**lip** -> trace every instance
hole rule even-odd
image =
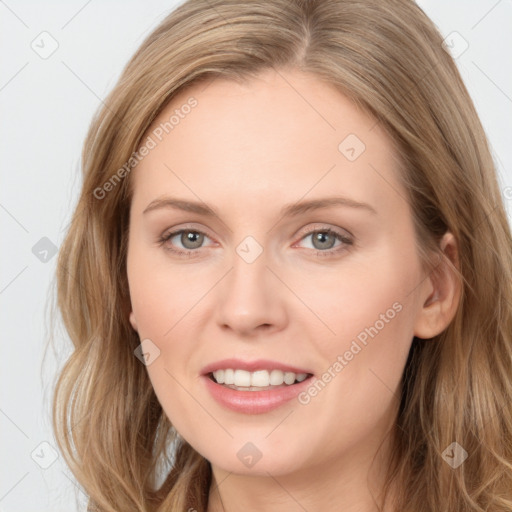
[[[301,373],[312,374],[313,372],[307,369],[303,369],[285,364],[276,361],[261,359],[250,361],[245,361],[234,358],[226,359],[209,364],[201,370],[201,375],[205,376],[216,370],[223,369],[240,369],[252,372],[259,370],[268,370],[270,371],[276,369],[285,372],[292,372],[297,374]]]
[[[233,411],[245,414],[260,414],[268,412],[278,408],[289,402],[305,389],[311,384],[312,375],[309,376],[302,382],[290,385],[284,385],[273,390],[251,391],[240,391],[232,389],[216,383],[209,375],[201,375],[201,377],[207,389],[213,398],[222,406]]]
[[[248,361],[232,358],[211,363],[201,370],[201,378],[206,388],[215,401],[225,408],[244,414],[262,414],[278,408],[289,402],[310,385],[313,376],[310,370],[293,366],[275,361],[262,359]],[[215,382],[210,376],[214,371],[221,369],[239,369],[253,372],[259,370],[280,370],[284,372],[303,373],[308,374],[307,378],[301,382],[290,385],[283,385],[272,390],[252,391],[240,391],[229,388]]]

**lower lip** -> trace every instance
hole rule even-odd
[[[205,382],[206,387],[216,401],[221,405],[229,409],[240,413],[249,414],[258,414],[265,413],[278,408],[290,401],[310,385],[311,377],[309,377],[302,382],[277,388],[273,390],[253,391],[240,391],[232,389],[216,383],[208,376],[202,376]]]

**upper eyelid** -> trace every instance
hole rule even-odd
[[[344,228],[337,227],[333,227],[326,224],[318,223],[313,223],[313,227],[308,227],[302,228],[298,231],[296,236],[299,236],[301,233],[303,237],[304,236],[312,234],[314,232],[320,232],[329,231],[340,236],[345,236],[349,238],[353,239],[354,237],[351,232]]]
[[[165,230],[162,235],[162,237],[168,238],[173,237],[185,231],[196,232],[204,235],[212,240],[215,240],[215,238],[209,235],[207,231],[206,230],[189,226],[183,226],[185,227],[173,228],[169,230]]]

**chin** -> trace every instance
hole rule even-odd
[[[265,476],[277,476],[289,474],[307,465],[302,450],[303,443],[296,441],[285,446],[281,441],[274,443],[267,439],[251,441],[249,436],[244,441],[234,440],[228,445],[218,445],[216,450],[212,452],[211,447],[204,451],[196,449],[215,467],[227,472],[240,475]]]

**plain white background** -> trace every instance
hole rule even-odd
[[[74,496],[86,503],[58,452],[50,426],[50,402],[56,367],[68,356],[65,351],[55,359],[50,351],[44,365],[42,359],[46,338],[45,306],[56,266],[55,252],[62,242],[80,186],[79,164],[81,147],[92,116],[116,81],[124,65],[148,33],[180,2],[159,0],[117,1],[79,0],[55,2],[0,0],[0,109],[1,115],[0,132],[0,220],[2,243],[0,274],[0,305],[3,356],[0,360],[1,389],[0,402],[0,512],[67,511],[78,510]],[[508,0],[420,0],[420,5],[451,43],[457,63],[480,115],[491,144],[510,218],[512,210],[512,58],[512,3]],[[53,55],[42,58],[40,54],[51,50],[57,45]]]

